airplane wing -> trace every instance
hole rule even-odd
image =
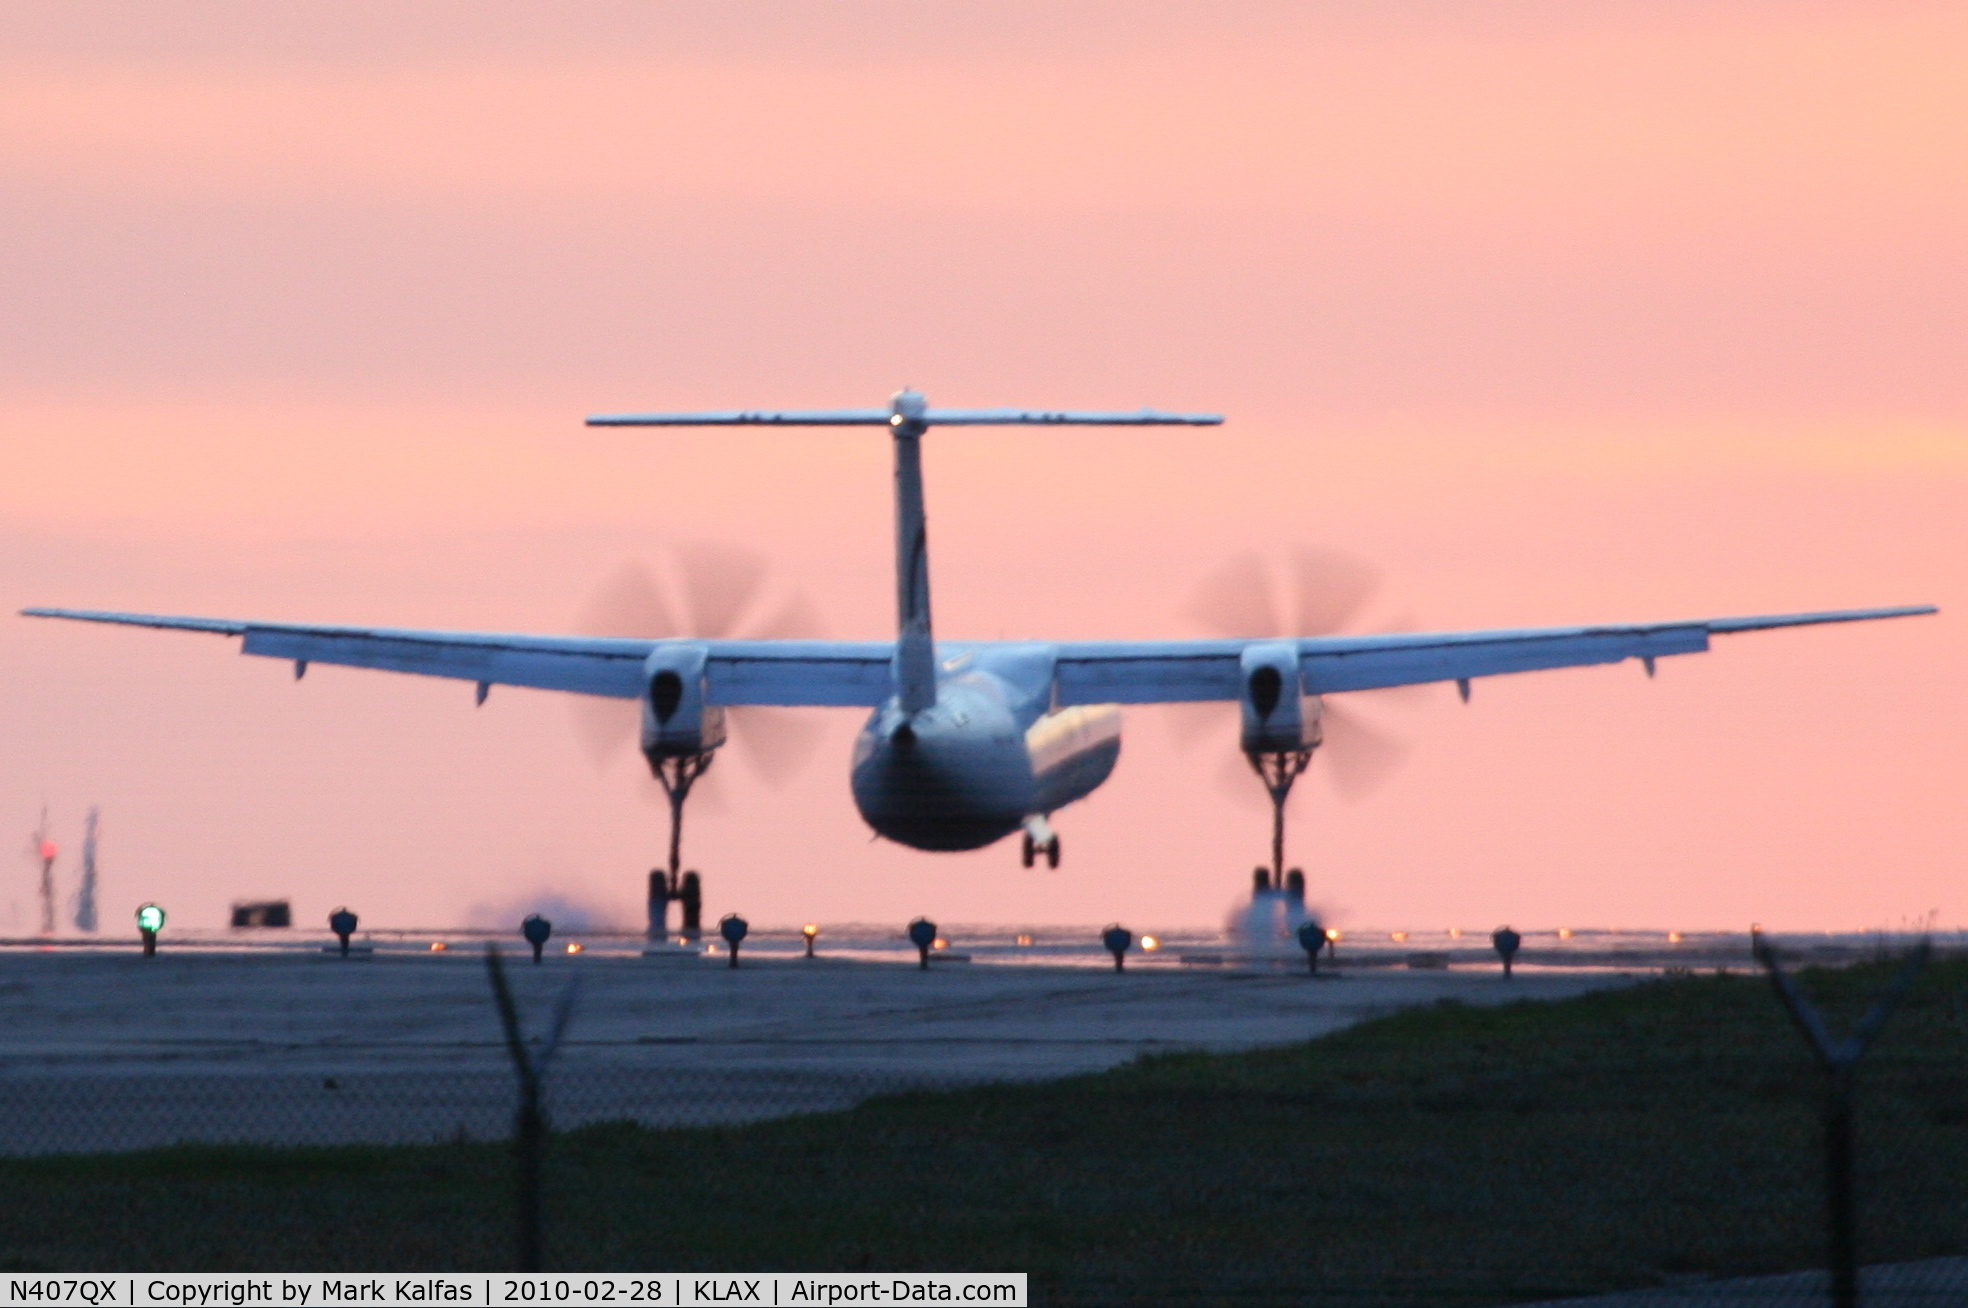
[[[275,623],[53,608],[29,608],[22,615],[201,632],[242,638],[242,653],[291,660],[298,676],[312,662],[452,678],[488,686],[510,685],[630,699],[640,695],[643,661],[658,642],[626,638],[480,633]],[[1929,605],[1642,624],[1304,638],[1298,642],[1303,687],[1311,694],[1468,679],[1512,673],[1704,652],[1712,635],[1935,613]],[[706,640],[710,702],[727,705],[877,706],[893,694],[891,642]],[[1248,639],[1188,641],[1061,642],[1055,645],[1055,698],[1060,705],[1235,700],[1240,692],[1239,659]],[[983,648],[981,643],[947,642],[944,651]]]
[[[641,695],[643,661],[658,642],[646,639],[458,632],[259,622],[54,608],[30,608],[23,615],[209,633],[242,638],[241,653],[293,661],[298,677],[314,662],[474,681],[480,686],[509,685],[629,699]],[[789,641],[703,641],[710,651],[708,670],[712,703],[874,707],[891,696],[892,645],[885,642]]]
[[[1931,606],[1902,607],[1708,619],[1666,623],[1302,638],[1298,640],[1303,690],[1314,694],[1449,681],[1464,683],[1475,677],[1642,659],[1650,665],[1658,657],[1707,651],[1710,636],[1784,627],[1871,620],[1935,613]],[[1055,684],[1060,705],[1235,700],[1240,692],[1240,655],[1248,639],[1180,642],[1092,642],[1059,644]]]

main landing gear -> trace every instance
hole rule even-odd
[[[1247,760],[1264,785],[1273,804],[1272,861],[1269,884],[1281,888],[1285,885],[1284,854],[1285,807],[1293,785],[1309,764],[1315,745],[1294,749],[1259,751],[1246,751]]]
[[[713,751],[695,754],[669,756],[652,754],[648,755],[652,772],[665,791],[670,807],[670,831],[666,885],[669,896],[683,900],[686,905],[686,934],[694,935],[697,927],[696,914],[690,911],[691,900],[697,891],[696,873],[688,874],[688,885],[681,870],[680,843],[684,806],[693,785],[708,769],[714,757]]]

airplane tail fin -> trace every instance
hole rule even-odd
[[[1223,418],[1214,414],[1176,414],[1147,409],[1129,412],[1059,411],[1012,409],[931,409],[922,395],[908,389],[895,393],[886,409],[729,411],[685,413],[627,413],[590,416],[589,426],[889,426],[895,445],[896,569],[898,616],[895,680],[899,705],[910,716],[936,703],[934,648],[929,599],[928,559],[920,439],[929,426],[1090,425],[1219,425]]]
[[[891,421],[894,455],[898,621],[895,676],[899,708],[910,717],[936,704],[933,633],[930,612],[927,533],[921,461],[920,438],[926,429],[924,397],[906,389],[893,396]]]

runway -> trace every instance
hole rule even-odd
[[[1147,1053],[1237,1049],[1304,1040],[1403,1007],[1449,998],[1472,1004],[1567,996],[1644,974],[1588,968],[1522,971],[1507,983],[1493,966],[1448,970],[1365,968],[1328,982],[1278,967],[1138,965],[1121,975],[1085,966],[936,964],[926,974],[912,964],[761,955],[732,970],[723,958],[593,953],[507,960],[524,1026],[537,1037],[563,990],[578,976],[583,984],[549,1088],[556,1126],[627,1118],[653,1125],[741,1121],[841,1107],[882,1091],[991,1080],[1047,1078],[1102,1069]],[[0,951],[0,1016],[11,1036],[0,1059],[0,1151],[16,1154],[137,1148],[186,1140],[286,1143],[397,1142],[501,1135],[511,1124],[513,1074],[478,951],[388,951],[346,961],[311,948],[159,953],[77,949]]]

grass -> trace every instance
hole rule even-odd
[[[657,1131],[612,1124],[554,1136],[548,1162],[549,1265],[598,1270],[1024,1270],[1044,1302],[1495,1303],[1820,1265],[1819,1077],[1764,981],[1750,976],[1679,977],[1554,1003],[1478,1008],[1445,1002],[1304,1044],[1242,1055],[1162,1057],[1066,1082],[887,1097],[851,1111],[734,1128]],[[141,1154],[0,1162],[0,1261],[17,1268],[207,1270],[466,1270],[508,1267],[513,1249],[510,1157],[498,1146],[307,1149],[181,1147]],[[1861,1074],[1860,1138],[1862,1257],[1873,1262],[1968,1252],[1968,960],[1934,963]],[[1891,969],[1807,973],[1807,987],[1847,1026]]]

